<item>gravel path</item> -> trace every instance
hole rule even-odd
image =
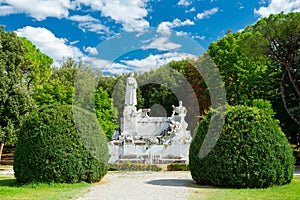
[[[104,177],[103,182],[91,188],[83,197],[79,198],[79,200],[146,200],[181,200],[186,199],[190,196],[191,192],[191,188],[197,187],[191,177],[190,172],[173,172],[164,171],[160,172],[111,172]]]
[[[168,171],[154,172],[146,172],[141,171],[137,172],[110,172],[104,177],[100,183],[92,187],[80,198],[77,200],[178,200],[182,200],[190,198],[195,199],[200,199],[199,193],[195,192],[199,186],[195,184],[191,177],[190,172],[172,172]],[[0,175],[14,175],[13,169],[0,169]],[[299,166],[294,170],[294,175],[300,175],[300,168]]]

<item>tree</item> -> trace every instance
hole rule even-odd
[[[108,94],[111,99],[112,95],[112,94],[114,90],[114,88],[117,82],[120,78],[122,76],[118,75],[112,76],[107,76],[103,74],[102,74],[100,78],[98,83],[98,87],[102,87]]]
[[[80,71],[83,67],[82,63],[76,63],[72,58],[68,58],[62,62],[61,67],[52,67],[52,73],[49,79],[41,84],[38,85],[34,95],[35,99],[39,105],[47,105],[55,103],[66,104],[72,104],[74,94],[75,90],[74,83]]]
[[[25,76],[32,72],[34,68],[28,67],[27,58],[26,60],[27,52],[27,48],[19,37],[18,38],[14,32],[5,32],[1,26],[0,31],[0,159],[1,159],[2,152],[4,144],[9,145],[16,144],[18,130],[19,130],[25,117],[30,111],[33,108],[34,104],[30,96],[30,91],[26,90],[29,82],[26,82],[28,76]]]
[[[243,41],[246,45],[243,46],[246,53],[256,59],[263,57],[268,58],[276,63],[273,67],[274,70],[281,70],[280,88],[282,101],[285,109],[291,118],[300,126],[300,118],[299,114],[300,108],[299,102],[300,98],[300,91],[299,87],[300,83],[300,26],[299,22],[300,20],[300,13],[289,13],[287,14],[281,13],[272,15],[274,14],[260,20],[255,24],[247,27],[244,31],[243,37]],[[287,97],[287,93],[285,89],[289,84],[293,90],[289,90],[288,98]],[[292,103],[287,102],[287,99],[292,99]],[[288,79],[288,85],[286,82]]]
[[[200,115],[204,114],[206,110],[208,110],[211,105],[209,93],[207,86],[201,74],[200,73],[199,67],[203,61],[204,57],[199,57],[197,60],[187,59],[179,61],[172,61],[167,65],[170,67],[174,69],[183,74],[186,80],[188,81],[196,95],[198,100],[198,103],[200,111]],[[192,92],[188,92],[188,97],[191,93]],[[192,112],[192,109],[188,109],[191,110]],[[195,115],[199,115],[199,112],[198,114]],[[191,98],[186,98],[189,99]]]
[[[225,85],[227,102],[232,105],[244,104],[255,99],[265,99],[274,102],[278,94],[278,86],[277,84],[280,79],[279,71],[269,67],[274,63],[265,59],[253,60],[242,53],[240,45],[243,37],[242,33],[238,32],[236,33],[229,33],[224,37],[216,42],[211,43],[208,49],[209,54],[219,69],[220,73]]]
[[[26,49],[26,53],[24,56],[24,63],[21,67],[25,82],[27,83],[27,89],[30,90],[35,91],[37,87],[47,81],[50,77],[52,71],[51,67],[53,63],[53,59],[48,56],[48,55],[44,54],[38,49],[28,40],[25,38],[21,37],[20,39],[22,42]]]
[[[102,87],[98,87],[95,94],[95,108],[97,117],[101,127],[106,136],[108,140],[110,140],[113,134],[113,130],[118,127],[116,120],[116,113],[115,109],[112,108],[112,100],[109,96],[107,92]]]
[[[82,65],[79,70],[75,80],[74,83],[75,90],[73,98],[73,104],[90,111],[93,112],[95,111],[95,95],[98,84],[99,81],[102,75],[100,71],[94,69],[90,66],[86,65]]]

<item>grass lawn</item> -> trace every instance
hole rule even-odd
[[[24,199],[33,200],[37,199],[50,200],[73,199],[77,198],[86,191],[90,185],[86,183],[70,184],[32,184],[23,185],[21,186],[17,185],[16,180],[13,176],[0,176],[0,199],[11,200],[26,200]]]
[[[300,199],[300,176],[294,176],[294,177],[291,183],[286,185],[280,186],[275,186],[265,189],[230,189],[212,188],[204,187],[191,190],[193,191],[192,197],[190,196],[189,200],[196,200],[200,199],[213,200],[246,200],[244,199],[251,200],[273,200],[271,199],[278,200],[289,200]]]

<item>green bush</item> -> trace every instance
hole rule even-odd
[[[201,121],[198,128],[197,133],[190,146],[189,159],[189,164],[191,173],[194,180],[201,184],[225,187],[241,188],[266,187],[276,184],[280,185],[285,184],[290,182],[293,176],[294,163],[295,161],[288,141],[278,125],[278,121],[274,119],[274,114],[272,109],[264,106],[259,107],[239,106],[226,106],[226,112],[225,123],[220,136],[216,144],[209,154],[203,158],[198,157],[199,152],[207,132],[211,118],[220,116],[220,109],[210,110]]]
[[[167,166],[167,171],[189,171],[189,165],[187,164],[177,163],[173,163],[168,165]]]
[[[140,164],[122,163],[112,163],[114,164],[110,164],[110,171],[160,171],[163,169],[159,166],[154,164]]]
[[[82,109],[68,105],[51,105],[53,106],[44,107],[32,113],[25,122],[20,131],[17,145],[15,150],[14,159],[14,165],[15,177],[19,183],[42,182],[74,183],[83,181],[90,182],[95,182],[100,180],[108,171],[108,149],[105,135],[100,130],[96,117],[90,113]]]

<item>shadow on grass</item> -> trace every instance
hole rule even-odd
[[[0,186],[11,187],[19,187],[19,184],[17,184],[16,179],[12,178],[8,178],[6,179],[0,179]]]

